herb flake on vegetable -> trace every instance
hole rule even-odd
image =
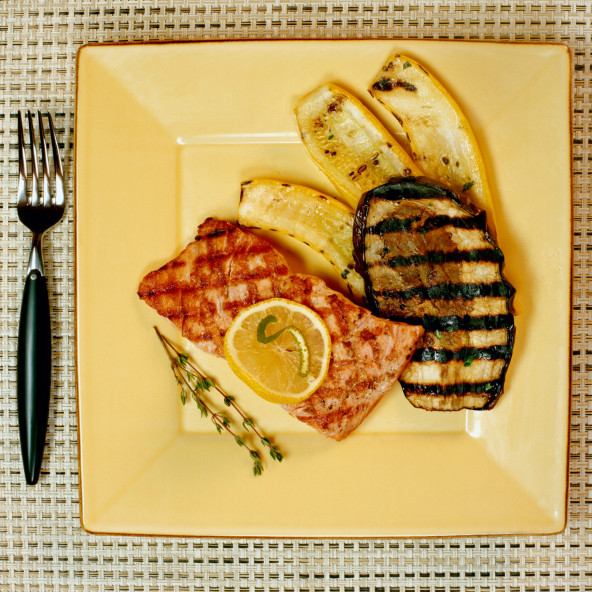
[[[467,356],[467,357],[464,361],[464,365],[465,367],[469,367],[477,356],[475,355],[469,355],[471,356]]]

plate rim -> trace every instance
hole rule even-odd
[[[573,337],[574,239],[574,205],[573,100],[573,49],[565,42],[526,40],[403,38],[392,38],[367,36],[352,38],[267,38],[262,36],[253,38],[128,40],[107,42],[89,42],[82,45],[76,50],[75,65],[75,100],[73,146],[73,181],[72,185],[74,241],[73,249],[74,261],[73,269],[75,387],[76,395],[78,485],[81,528],[87,533],[95,535],[145,537],[188,538],[202,539],[207,538],[277,540],[322,540],[333,539],[348,540],[419,539],[459,539],[479,537],[558,535],[566,530],[569,519],[569,475],[572,428],[571,416],[573,393],[572,359]],[[569,182],[570,214],[569,218],[570,270],[568,290],[569,294],[569,330],[567,358],[567,406],[566,455],[564,487],[564,507],[560,527],[553,531],[536,532],[528,531],[503,531],[486,533],[424,534],[396,534],[386,535],[358,534],[348,535],[301,535],[191,534],[128,532],[121,530],[104,530],[91,528],[85,521],[84,484],[82,462],[80,403],[79,297],[78,246],[78,206],[79,202],[78,181],[79,174],[78,161],[79,97],[80,90],[79,77],[82,53],[117,47],[159,46],[211,44],[291,43],[297,42],[304,44],[310,42],[324,43],[339,42],[355,43],[359,41],[385,41],[410,43],[417,42],[433,44],[463,44],[529,46],[561,48],[567,53],[570,75],[568,93],[568,125],[566,130],[569,135]]]

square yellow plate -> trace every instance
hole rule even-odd
[[[374,537],[558,532],[565,526],[568,448],[571,256],[570,57],[565,46],[431,41],[250,41],[86,46],[79,52],[76,129],[76,292],[78,399],[82,518],[84,528],[92,532],[166,535],[245,536]],[[342,84],[364,100],[395,133],[399,133],[387,114],[366,93],[367,86],[388,56],[404,51],[429,67],[457,99],[472,125],[483,152],[495,200],[499,240],[506,256],[506,276],[517,287],[516,345],[503,397],[493,410],[484,412],[430,413],[411,407],[396,386],[355,434],[339,444],[325,438],[250,392],[228,369],[225,361],[197,351],[183,341],[176,329],[137,298],[136,291],[142,275],[167,261],[192,240],[197,227],[207,215],[235,220],[241,181],[257,175],[312,185],[334,194],[300,142],[292,109],[297,98],[327,80]],[[219,436],[193,405],[181,406],[176,384],[152,325],[183,346],[248,410],[285,453],[284,463],[267,462],[262,477],[252,477],[250,459],[229,437]],[[339,287],[328,266],[310,248],[270,235],[295,269],[317,274]]]

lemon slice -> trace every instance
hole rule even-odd
[[[275,298],[260,302],[245,309],[235,318],[225,336],[224,353],[232,371],[262,398],[275,403],[297,403],[307,398],[321,385],[327,374],[331,355],[331,339],[328,329],[319,315],[308,307],[287,299]]]

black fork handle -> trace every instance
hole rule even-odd
[[[22,457],[26,481],[30,485],[37,483],[41,467],[48,421],[51,377],[51,335],[49,302],[46,278],[37,270],[33,269],[29,272],[25,281],[19,328],[17,363],[17,391],[19,426]]]

